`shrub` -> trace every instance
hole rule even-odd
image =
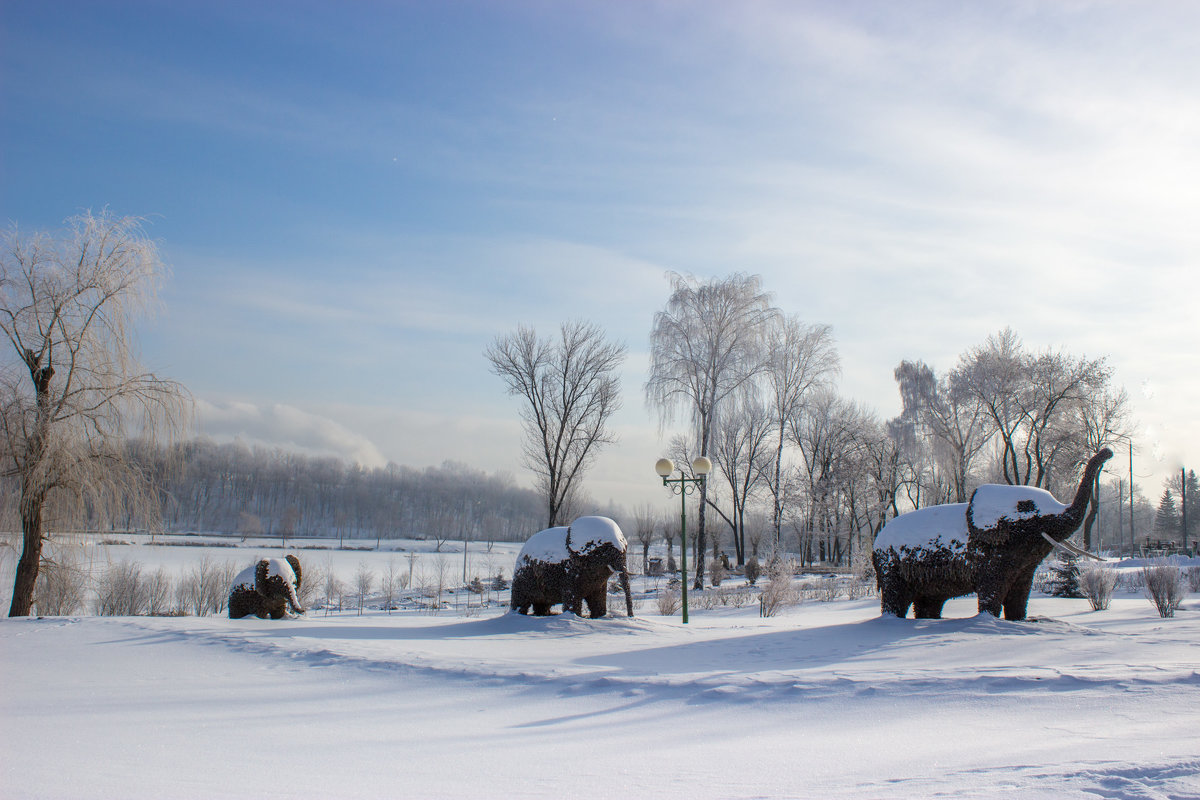
[[[307,609],[312,607],[317,600],[319,592],[324,581],[325,572],[323,567],[314,561],[303,565],[300,585],[297,597],[302,607]]]
[[[226,608],[232,582],[238,571],[235,564],[231,561],[217,562],[206,553],[194,568],[183,575],[181,579],[181,588],[177,595],[181,601],[181,606],[189,613],[196,616],[222,613]]]
[[[1181,605],[1184,594],[1184,581],[1179,567],[1168,565],[1145,566],[1142,570],[1146,595],[1156,607],[1160,617],[1166,618],[1173,617],[1175,610]]]
[[[146,613],[152,616],[160,616],[177,615],[173,613],[179,610],[172,605],[171,601],[174,594],[174,585],[165,568],[161,567],[145,578],[147,600]]]
[[[659,614],[663,616],[673,616],[680,611],[681,603],[681,596],[679,592],[673,589],[669,588],[659,592],[657,599],[657,606]]]
[[[781,571],[771,578],[760,596],[760,617],[773,617],[781,608],[797,605],[800,601],[800,592],[794,587],[790,576]]]
[[[1094,611],[1106,610],[1109,606],[1113,592],[1118,582],[1118,574],[1113,570],[1104,566],[1090,565],[1080,570],[1079,579],[1079,587]]]
[[[756,556],[752,556],[746,563],[744,569],[744,574],[749,585],[754,585],[762,573],[761,566]]]
[[[1200,567],[1188,567],[1185,571],[1188,590],[1193,593],[1200,593]]]
[[[817,582],[816,593],[817,599],[823,602],[830,602],[837,599],[841,593],[841,581],[834,577],[830,576]]]
[[[57,561],[42,560],[35,588],[34,601],[39,615],[54,616],[64,616],[76,613],[83,605],[87,587],[87,575],[80,566],[74,552],[63,552]]]
[[[99,616],[132,616],[146,613],[149,601],[148,587],[141,574],[141,566],[134,562],[121,561],[107,566],[97,582],[97,595],[94,609]]]
[[[719,587],[722,581],[728,576],[728,572],[724,567],[720,560],[715,559],[710,562],[709,571],[710,582],[713,587]]]
[[[871,594],[874,588],[874,572],[869,579],[863,579],[859,577],[855,577],[845,583],[845,587],[847,596],[850,600],[856,600]]]
[[[1049,594],[1054,597],[1065,598],[1081,598],[1085,596],[1080,583],[1080,571],[1078,563],[1078,557],[1075,553],[1068,551],[1060,554],[1058,560],[1051,568],[1051,576],[1048,582]]]

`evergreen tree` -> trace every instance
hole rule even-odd
[[[1188,470],[1184,489],[1184,494],[1182,506],[1186,503],[1186,516],[1188,529],[1185,533],[1190,543],[1194,543],[1200,534],[1200,483],[1194,470]]]
[[[1068,551],[1059,552],[1058,560],[1051,568],[1051,575],[1048,587],[1049,592],[1053,597],[1074,598],[1085,598],[1080,583],[1080,574],[1078,564],[1078,557],[1075,553]]]
[[[1180,518],[1176,507],[1174,495],[1170,489],[1165,489],[1162,496],[1156,513],[1154,526],[1156,534],[1159,538],[1172,538],[1178,535],[1180,527]]]

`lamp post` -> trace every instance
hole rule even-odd
[[[681,583],[682,623],[688,624],[687,585],[688,581],[686,555],[687,551],[686,536],[686,496],[695,492],[697,488],[703,485],[707,474],[712,470],[712,463],[707,457],[701,456],[692,461],[692,470],[697,477],[687,477],[681,468],[679,478],[669,478],[676,466],[670,459],[664,458],[657,460],[655,467],[656,473],[662,478],[663,484],[675,494],[679,494],[681,498],[681,561],[682,579]]]
[[[1134,558],[1134,551],[1136,543],[1134,524],[1134,494],[1133,449],[1132,437],[1126,434],[1112,434],[1112,440],[1117,441],[1124,440],[1128,445],[1129,469],[1129,512],[1130,534],[1130,558]]]

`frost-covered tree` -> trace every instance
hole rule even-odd
[[[181,385],[145,370],[136,355],[134,325],[153,306],[165,269],[156,244],[145,235],[138,219],[105,213],[74,216],[63,234],[23,234],[14,227],[3,236],[0,255],[0,329],[5,352],[0,368],[0,476],[16,480],[23,547],[16,572],[10,617],[30,614],[46,532],[47,510],[89,515],[94,525],[105,519],[153,521],[158,512],[157,497],[125,446],[131,432],[147,439],[175,436],[187,422],[189,397]]]
[[[595,324],[578,321],[562,324],[557,339],[540,339],[531,327],[521,326],[513,333],[497,337],[484,353],[496,375],[504,381],[509,394],[523,397],[522,418],[525,425],[525,463],[536,475],[546,500],[549,527],[555,526],[565,515],[585,472],[601,447],[615,441],[615,435],[608,427],[609,418],[620,408],[619,378],[617,372],[627,352],[624,345],[607,341],[603,330]]]
[[[672,291],[663,310],[656,312],[651,332],[651,367],[645,390],[646,403],[658,413],[661,425],[682,413],[689,416],[698,453],[706,456],[711,447],[718,412],[766,367],[768,326],[778,312],[770,303],[770,295],[762,290],[760,277],[742,274],[706,281],[674,273],[670,275]],[[705,518],[708,486],[706,481],[701,487],[696,539],[699,555],[695,573],[695,589],[703,587],[704,558],[707,541]]]
[[[1071,484],[1078,468],[1088,459],[1087,427],[1082,419],[1085,401],[1108,390],[1112,372],[1104,359],[1077,357],[1058,351],[1026,352],[1016,333],[1008,327],[963,355],[954,371],[964,390],[981,403],[987,413],[1003,480],[1009,484],[1032,485],[1051,490]]]
[[[770,468],[764,473],[765,484],[772,498],[772,524],[775,541],[778,545],[787,497],[787,471],[785,463],[786,427],[804,412],[806,404],[816,389],[829,387],[840,372],[840,362],[830,325],[804,323],[795,316],[778,315],[770,323],[768,335],[768,357],[763,379],[763,390],[773,423],[774,439]]]

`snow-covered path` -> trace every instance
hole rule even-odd
[[[1146,601],[1131,597],[1096,615],[1081,601],[1036,599],[1032,611],[1056,620],[1019,624],[972,616],[936,621],[882,620],[873,601],[812,604],[764,621],[751,610],[698,614],[686,628],[675,620],[494,617],[320,616],[280,622],[218,619],[85,618],[5,621],[0,627],[1,795],[19,797],[850,797],[1021,797],[1200,798],[1200,614],[1186,608],[1174,620],[1159,620]]]

